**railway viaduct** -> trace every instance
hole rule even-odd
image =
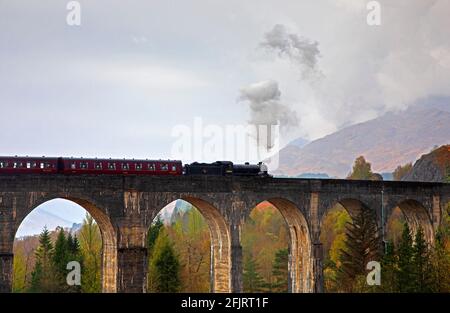
[[[394,208],[400,207],[412,230],[422,227],[429,242],[433,242],[434,232],[440,223],[444,207],[450,200],[450,184],[410,182],[367,181],[300,179],[249,177],[201,177],[189,176],[167,177],[144,176],[46,175],[0,175],[0,292],[10,292],[12,288],[13,258],[13,244],[16,231],[23,220],[34,208],[47,201],[57,198],[68,199],[82,206],[95,218],[102,232],[103,244],[103,268],[102,283],[104,292],[146,292],[147,255],[146,244],[147,229],[160,210],[174,200],[182,199],[192,204],[202,213],[210,229],[211,241],[211,275],[213,292],[241,292],[243,287],[242,268],[241,228],[253,208],[266,200],[279,209],[289,227],[289,291],[294,292],[321,292],[323,288],[322,247],[320,240],[321,222],[325,214],[336,204],[340,204],[352,215],[363,207],[374,211],[379,226],[385,225]]]

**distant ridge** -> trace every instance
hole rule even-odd
[[[325,173],[332,177],[345,178],[351,170],[352,163],[357,156],[362,155],[372,164],[373,172],[391,173],[397,166],[416,161],[421,155],[429,152],[436,146],[450,143],[450,98],[440,97],[434,97],[419,102],[404,111],[393,113],[387,113],[379,118],[347,127],[327,136],[313,141],[300,148],[296,145],[289,145],[280,150],[279,157],[279,167],[273,174],[280,175],[296,176],[306,173]]]

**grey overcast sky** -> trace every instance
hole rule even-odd
[[[387,111],[403,109],[417,99],[431,95],[450,95],[450,0],[381,0],[381,26],[367,26],[367,0],[287,1],[283,0],[137,1],[81,0],[81,27],[66,25],[67,0],[40,1],[0,0],[0,155],[32,155],[169,158],[173,139],[171,129],[178,124],[192,125],[194,117],[201,117],[204,123],[217,125],[244,124],[265,115],[270,115],[289,125],[283,129],[282,144],[296,137],[315,139],[348,125],[376,117]]]

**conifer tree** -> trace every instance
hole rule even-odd
[[[379,228],[378,228],[374,214],[368,209],[362,208],[353,219],[352,222],[347,224],[346,231],[345,248],[341,250],[340,259],[341,266],[339,267],[336,279],[342,287],[342,291],[349,292],[357,292],[357,282],[361,281],[361,277],[366,276],[366,267],[369,261],[381,261],[381,247],[382,247]]]
[[[414,267],[412,262],[413,260],[413,242],[410,230],[408,225],[405,221],[403,229],[401,240],[398,249],[398,267],[397,278],[398,288],[397,288],[399,292],[412,292],[415,290],[414,281]]]
[[[160,217],[160,215],[158,215],[155,222],[150,226],[148,233],[147,240],[147,244],[149,252],[149,258],[151,255],[151,253],[158,237],[161,229],[164,226],[162,221]]]
[[[179,261],[173,249],[172,243],[167,240],[163,246],[162,246],[158,256],[155,261],[155,266],[157,282],[157,292],[178,292],[181,287],[181,281],[179,277],[180,267]]]
[[[423,293],[424,292],[432,292],[432,271],[429,252],[424,236],[423,229],[419,227],[414,240],[412,259],[414,271],[414,291]]]
[[[272,276],[273,274],[274,281],[272,285],[272,292],[287,293],[288,291],[288,264],[289,254],[288,249],[279,249],[275,255],[275,259],[273,265]]]
[[[259,292],[263,292],[266,284],[263,278],[258,271],[258,266],[256,260],[250,254],[246,259],[244,265],[243,278],[243,282],[244,292],[254,293]]]
[[[60,228],[55,242],[54,251],[52,257],[53,269],[55,272],[56,279],[56,283],[58,287],[58,291],[62,292],[67,289],[66,278],[67,269],[66,268],[67,264],[69,261],[69,249],[66,237],[63,229]]]
[[[30,291],[35,292],[54,292],[57,290],[56,277],[53,267],[52,257],[53,255],[53,247],[48,229],[45,226],[39,237],[39,245],[35,253],[36,257],[36,261],[34,269],[32,275]]]
[[[390,292],[390,293],[398,291],[397,272],[398,272],[397,267],[398,262],[394,244],[391,242],[386,242],[386,250],[382,260],[381,267],[381,283],[380,290],[384,292]]]

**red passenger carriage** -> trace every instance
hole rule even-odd
[[[58,158],[36,157],[0,157],[0,173],[16,174],[25,173],[58,173]]]
[[[182,175],[182,161],[164,160],[104,159],[66,158],[27,157],[15,157],[0,157],[0,173],[15,174],[19,174],[23,173],[30,174],[54,173],[71,174],[104,174],[127,175]]]
[[[62,166],[62,173],[67,174],[105,174],[128,175],[182,175],[182,165],[181,161],[163,160],[147,160],[113,159],[96,159],[74,158],[61,158]]]

